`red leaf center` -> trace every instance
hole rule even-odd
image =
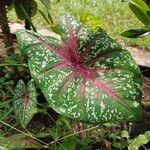
[[[117,93],[114,89],[113,90],[109,84],[104,82],[99,79],[97,79],[97,73],[103,71],[101,72],[108,71],[104,69],[99,67],[94,69],[90,69],[89,67],[90,65],[95,63],[100,60],[101,57],[99,57],[93,60],[90,60],[86,62],[85,59],[86,54],[88,54],[90,50],[92,45],[89,45],[86,49],[84,46],[84,51],[80,54],[79,55],[78,48],[78,40],[74,33],[70,24],[68,22],[68,33],[69,33],[68,37],[67,42],[61,45],[59,50],[53,45],[49,45],[51,49],[55,51],[62,59],[62,61],[57,64],[56,65],[55,67],[61,68],[70,66],[73,70],[73,78],[71,75],[71,80],[76,77],[77,74],[81,74],[83,78],[80,91],[82,92],[80,94],[81,102],[86,89],[86,83],[89,79],[90,80],[92,84],[100,90],[104,92],[111,97],[116,101],[119,103],[120,103],[126,107],[128,107],[125,102],[123,102],[121,98],[117,95]],[[72,82],[71,81],[67,79],[68,81],[64,83],[64,88],[69,83],[67,82]],[[66,78],[70,77],[71,74]]]

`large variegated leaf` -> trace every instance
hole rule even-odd
[[[73,17],[69,15],[66,15],[61,18],[61,25],[64,32],[61,34],[62,38],[62,42],[52,37],[48,38],[36,33],[30,31],[20,30],[17,33],[17,38],[19,42],[20,49],[28,59],[29,66],[31,75],[44,94],[51,107],[59,113],[69,117],[84,121],[86,122],[95,123],[109,122],[125,120],[139,120],[141,116],[141,78],[138,66],[135,63],[127,50],[111,38],[101,29],[98,31],[92,31]]]
[[[17,85],[15,89],[15,93],[13,101],[14,110],[16,119],[18,119],[21,124],[21,125],[25,126],[29,123],[33,116],[37,111],[37,107],[36,90],[34,84],[32,80],[28,82],[27,87],[25,84],[23,80],[19,80]]]

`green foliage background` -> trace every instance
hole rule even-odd
[[[148,49],[150,46],[150,38],[148,37],[143,38],[145,39],[128,39],[120,36],[120,33],[128,29],[137,28],[142,27],[143,25],[134,15],[128,6],[129,0],[125,0],[124,2],[121,2],[121,0],[93,0],[95,1],[87,0],[60,0],[60,2],[56,1],[58,0],[53,0],[51,3],[51,11],[50,11],[53,17],[54,22],[58,21],[59,16],[65,13],[70,13],[74,15],[92,14],[96,16],[102,20],[104,27],[104,28],[108,33],[111,36],[117,40],[117,41],[128,45],[137,46],[141,48]],[[42,16],[38,13],[37,15],[33,17],[33,22],[36,27],[39,28],[43,27],[50,28],[46,21],[42,18]],[[9,12],[9,18],[11,22],[19,22],[19,21],[15,14],[14,10],[13,10]],[[36,0],[38,4],[39,9],[43,10],[45,9],[41,2],[38,0]]]

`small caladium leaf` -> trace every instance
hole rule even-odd
[[[91,123],[95,123],[112,122],[126,120],[139,120],[141,116],[141,78],[139,69],[126,49],[108,36],[104,30],[94,31],[89,29],[75,18],[69,15],[66,15],[61,18],[60,26],[61,25],[64,32],[62,34],[61,32],[62,42],[54,38],[48,38],[31,31],[19,30],[17,33],[17,37],[20,49],[28,59],[28,61],[30,72],[34,80],[41,89],[52,108],[59,113],[68,117]]]
[[[36,113],[37,109],[37,103],[36,94],[36,90],[34,84],[32,80],[28,82],[27,87],[25,84],[23,80],[19,80],[17,85],[15,89],[15,93],[13,101],[13,103],[15,114],[16,119],[18,119],[22,126],[26,126],[30,121],[35,113]]]

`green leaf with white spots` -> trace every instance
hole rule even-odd
[[[17,118],[18,120],[22,126],[26,126],[29,123],[33,116],[37,111],[37,105],[36,90],[34,85],[33,80],[29,81],[27,85],[27,87],[25,84],[23,80],[19,80],[15,89],[15,93],[13,101],[13,105],[15,113],[16,120]]]
[[[16,33],[20,49],[28,59],[28,62],[31,75],[36,83],[41,89],[50,105],[54,110],[63,115],[72,118],[91,123],[97,123],[112,122],[128,120],[128,121],[135,120],[139,120],[141,117],[141,75],[138,66],[136,65],[127,49],[122,46],[108,36],[104,30],[96,31],[91,30],[74,17],[69,15],[66,15],[61,18],[60,23],[62,30],[61,34],[62,40],[60,41],[52,37],[51,38],[47,38],[37,33],[31,31],[21,30]]]

